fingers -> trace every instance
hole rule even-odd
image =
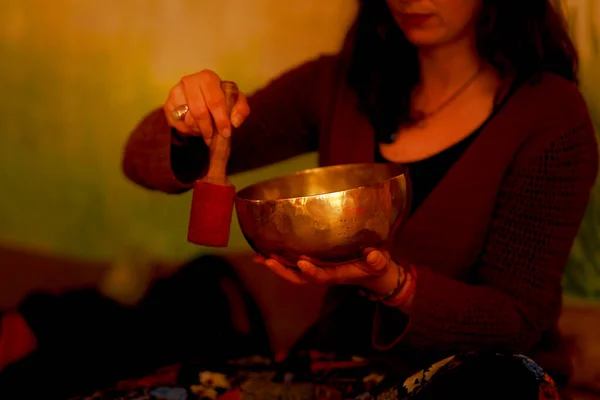
[[[270,254],[269,258],[277,262],[282,265],[286,266],[287,263],[286,260],[282,257],[276,254]]]
[[[298,267],[306,278],[311,280],[315,282],[319,282],[324,279],[322,272],[320,269],[310,262],[306,260],[302,260],[297,263]]]
[[[239,127],[251,113],[246,96],[240,93],[231,113],[228,112],[225,96],[221,87],[221,78],[211,70],[203,70],[201,72],[183,77],[178,84],[173,87],[163,108],[169,124],[183,134],[202,136],[208,145],[212,142],[213,135],[217,133],[228,138],[231,134],[232,127]],[[172,114],[175,109],[182,105],[188,105],[188,111],[183,120],[174,119]]]
[[[374,250],[369,253],[368,254],[365,261],[369,268],[378,274],[386,271],[389,265],[390,261],[388,257],[382,252],[378,250]]]
[[[207,79],[206,74],[202,75],[199,73],[182,78],[180,84],[184,93],[189,110],[185,119],[188,123],[194,120],[200,129],[200,133],[209,146],[214,133],[213,128],[213,122],[210,111],[205,99],[205,95],[202,89],[202,81]]]
[[[307,257],[301,257],[297,264],[299,271],[286,267],[275,254],[268,258],[261,255],[256,255],[253,260],[266,266],[279,276],[293,283],[303,284],[308,283],[312,283],[328,285],[337,284],[354,284],[384,274],[393,263],[388,252],[374,249],[368,249],[370,250],[365,256],[364,260],[347,263],[334,266],[322,267],[318,267]]]
[[[208,110],[208,115],[212,117],[217,131],[213,133],[217,133],[224,137],[230,137],[231,131],[230,115],[228,113],[225,96],[221,87],[221,81],[219,77],[211,71],[204,70],[198,74],[201,90],[205,101],[204,103]]]
[[[362,252],[363,257],[365,257],[365,259],[368,255],[370,253],[377,250],[376,248],[372,247],[366,247]]]
[[[177,120],[173,118],[172,113],[179,106],[187,104],[187,100],[185,94],[181,85],[176,85],[171,90],[163,108],[169,125],[176,129],[180,133],[193,135],[194,134],[200,134],[200,128],[193,119],[188,117],[189,111],[185,120]]]
[[[247,97],[242,93],[240,92],[238,96],[238,100],[233,108],[231,115],[231,122],[234,128],[238,128],[246,119],[250,113],[250,108],[247,101]]]
[[[267,258],[261,255],[257,254],[253,258],[255,262],[265,265],[267,268],[280,277],[293,283],[298,284],[307,284],[308,280],[303,277],[301,273],[283,265],[283,264],[272,258]]]
[[[340,269],[333,267],[327,269],[318,267],[309,261],[305,260],[300,260],[297,265],[301,272],[304,279],[310,282],[327,285],[330,284],[343,284],[348,277],[348,273],[339,273]]]
[[[272,259],[267,259],[265,264],[270,270],[282,278],[296,284],[307,284],[308,280],[303,277],[301,272],[293,270],[293,269],[286,267],[280,263]]]

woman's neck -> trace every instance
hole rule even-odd
[[[481,67],[482,61],[477,53],[474,39],[466,38],[439,46],[419,49],[419,56],[421,80],[418,86],[419,92],[435,97],[444,95],[455,90],[469,80]]]

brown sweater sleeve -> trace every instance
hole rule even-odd
[[[316,151],[318,147],[318,131],[323,111],[334,89],[330,71],[337,63],[337,56],[324,55],[301,65],[279,76],[248,98],[251,114],[241,127],[233,131],[232,146],[228,169],[230,175],[275,163],[308,152]],[[134,182],[144,187],[169,193],[181,193],[190,189],[194,180],[202,176],[207,167],[208,149],[200,138],[190,137],[181,142],[175,139],[161,107],[146,116],[131,134],[126,145],[122,165],[125,175]]]
[[[454,280],[436,273],[424,266],[417,267],[417,287],[409,318],[396,309],[379,307],[376,313],[373,334],[373,343],[378,349],[386,350],[399,343],[418,350],[433,350],[451,353],[462,351],[498,350],[527,352],[540,340],[541,334],[555,327],[561,308],[561,279],[571,248],[584,214],[598,169],[597,145],[592,124],[588,122],[554,138],[548,136],[536,146],[537,150],[518,158],[500,189],[486,244],[475,273],[474,281],[469,284]]]

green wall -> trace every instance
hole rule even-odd
[[[569,0],[565,2],[568,6],[568,13],[571,32],[580,53],[581,81],[581,87],[586,99],[596,127],[600,127],[600,3],[596,0]],[[587,298],[600,299],[600,180],[598,180],[594,189],[588,209],[578,236],[573,247],[570,260],[564,280],[565,288],[568,292]]]
[[[0,240],[71,256],[96,259],[112,259],[135,249],[163,258],[176,259],[186,258],[203,250],[185,242],[191,195],[168,196],[139,188],[126,180],[120,170],[122,148],[129,133],[143,115],[164,101],[169,89],[181,76],[207,68],[215,69],[224,77],[235,80],[245,92],[265,84],[273,75],[305,60],[318,52],[336,50],[353,10],[342,0],[331,0],[325,5],[315,0],[292,5],[270,0],[254,2],[177,0],[114,1],[38,0],[5,0],[0,18],[0,154]],[[289,172],[315,165],[316,155],[310,155],[236,178],[232,181],[239,187],[284,172]],[[230,249],[248,248],[235,222]]]

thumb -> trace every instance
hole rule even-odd
[[[378,272],[383,272],[388,267],[389,261],[380,251],[376,250],[369,253],[366,258],[366,263],[373,271]]]

